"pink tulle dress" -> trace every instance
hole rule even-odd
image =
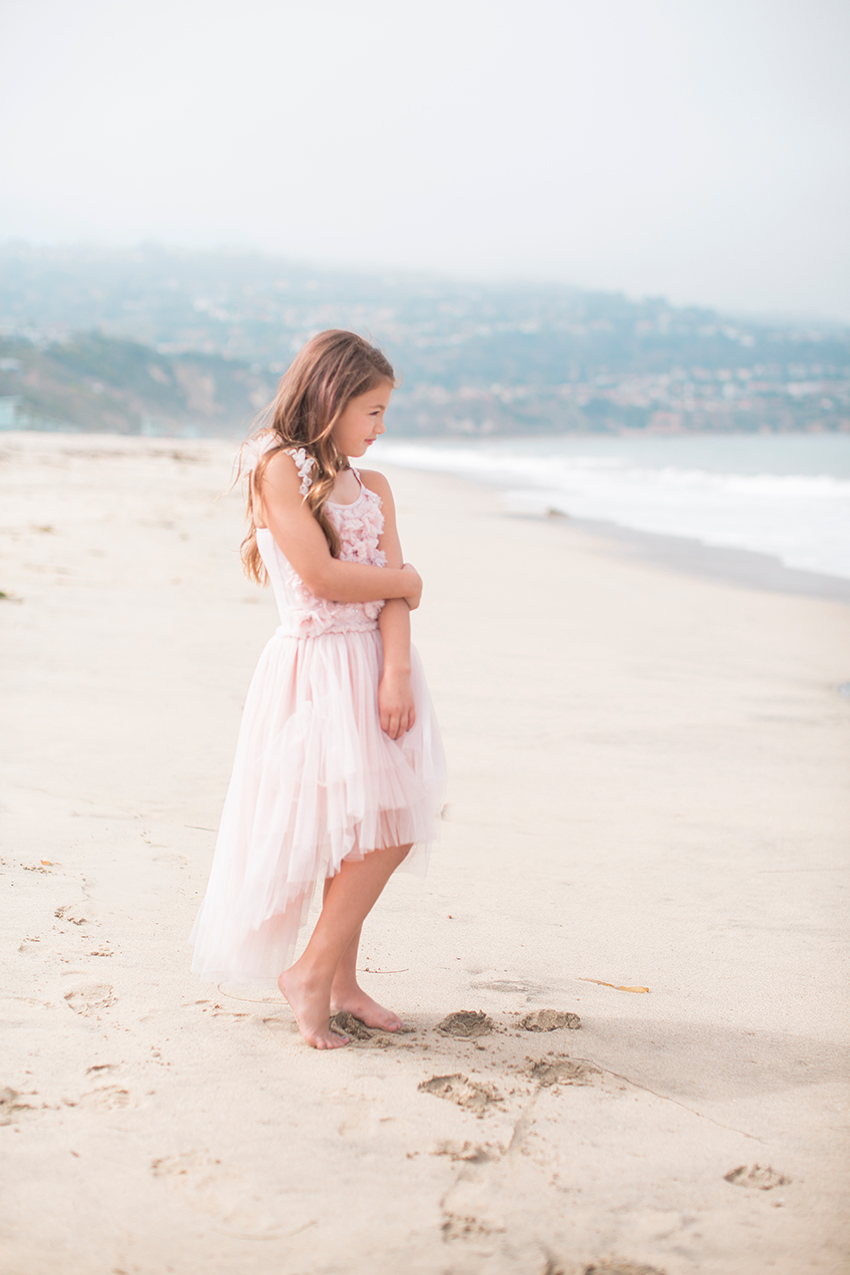
[[[207,980],[266,985],[292,963],[296,940],[317,883],[335,874],[345,860],[358,860],[374,849],[413,843],[403,867],[425,873],[428,843],[436,837],[445,784],[445,762],[440,738],[418,655],[410,652],[417,723],[396,742],[380,726],[377,696],[382,667],[382,644],[377,620],[384,603],[339,603],[316,598],[297,575],[268,529],[257,529],[257,544],[275,595],[282,623],[263,651],[246,700],[230,785],[224,807],[207,891],[191,935],[195,947],[192,969]],[[380,497],[360,482],[360,496],[352,503],[324,505],[340,537],[340,559],[383,567],[386,558],[378,546],[384,522]],[[301,448],[290,452],[299,468],[302,494],[308,490],[313,459]]]

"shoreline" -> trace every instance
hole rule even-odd
[[[825,573],[787,566],[775,555],[736,546],[711,546],[691,536],[645,531],[608,520],[572,515],[555,509],[539,513],[516,511],[508,506],[508,485],[471,473],[461,474],[436,467],[402,465],[379,457],[377,463],[397,471],[416,472],[458,479],[486,489],[501,497],[505,517],[567,525],[606,538],[630,549],[634,556],[683,573],[715,579],[744,587],[838,602],[850,606],[850,579]]]
[[[745,588],[824,600],[850,605],[850,579],[788,567],[774,556],[742,548],[711,546],[689,537],[646,532],[606,521],[571,517],[559,514],[547,514],[540,518],[555,523],[562,519],[577,528],[619,543],[637,558],[687,575],[713,579]]]

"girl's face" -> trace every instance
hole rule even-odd
[[[373,389],[351,399],[331,432],[340,454],[351,457],[362,457],[377,437],[385,432],[384,414],[389,404],[393,386],[387,382],[383,382]]]

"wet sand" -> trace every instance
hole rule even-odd
[[[245,693],[257,656],[276,623],[272,599],[240,576],[241,501],[225,496],[231,448],[220,442],[0,435],[0,635],[3,729],[2,875],[7,903],[3,933],[0,1266],[8,1275],[206,1272],[584,1275],[589,1269],[692,1275],[833,1274],[847,1269],[848,973],[841,943],[846,924],[850,703],[836,688],[850,679],[850,609],[838,600],[727,581],[636,554],[629,542],[565,521],[506,517],[498,494],[456,479],[392,470],[406,554],[426,576],[426,598],[413,623],[450,755],[450,807],[428,879],[396,878],[368,924],[363,984],[406,1018],[403,1035],[369,1035],[322,1056],[303,1045],[285,1004],[274,994],[196,982],[185,940],[203,890]]]

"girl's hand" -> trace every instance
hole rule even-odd
[[[415,705],[409,675],[406,671],[385,668],[379,687],[378,700],[381,727],[392,739],[397,740],[407,731],[411,729],[415,722]]]
[[[411,611],[417,609],[420,604],[423,585],[422,580],[415,568],[409,563],[402,564],[402,571],[409,574],[411,578],[411,591],[404,596]]]

